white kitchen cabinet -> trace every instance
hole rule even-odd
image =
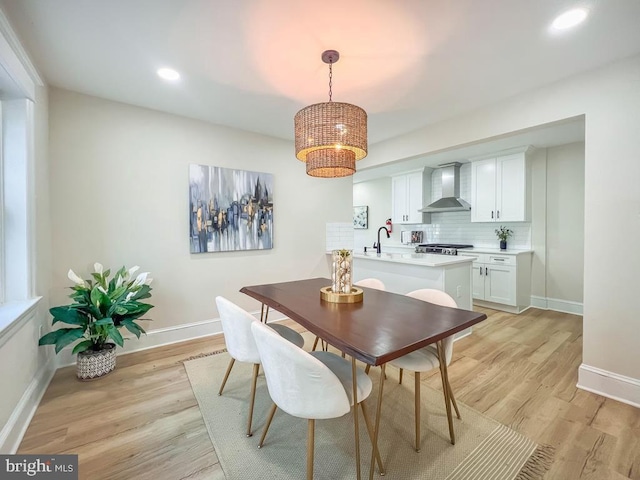
[[[430,202],[424,202],[430,198],[430,175],[431,169],[421,169],[421,170],[410,172],[392,177],[392,222],[399,224],[420,224],[429,222],[429,215],[418,211]]]
[[[471,191],[471,222],[509,222],[528,221],[530,214],[530,194],[527,155],[526,151],[520,152],[472,162],[471,171],[472,180]]]
[[[472,294],[475,304],[512,312],[519,313],[530,305],[531,252],[498,254],[492,253],[475,253],[459,252],[459,256],[473,257],[472,272]]]

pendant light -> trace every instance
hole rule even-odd
[[[364,158],[367,154],[367,113],[361,108],[351,104],[332,101],[332,65],[339,60],[339,52],[332,50],[326,50],[322,55],[323,62],[329,64],[329,101],[310,105],[302,109],[294,117],[295,135],[295,150],[297,158],[306,163],[306,171],[309,176],[329,178],[353,175],[356,170],[356,161]]]

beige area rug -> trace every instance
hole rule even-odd
[[[422,386],[422,448],[420,453],[414,452],[413,393],[413,375],[406,375],[402,386],[397,383],[397,369],[389,368],[388,377],[384,387],[381,428],[379,444],[388,479],[471,480],[528,480],[542,478],[552,460],[552,453],[547,447],[538,447],[534,442],[459,402],[462,420],[454,419],[456,446],[450,444],[442,392]],[[189,360],[184,364],[210,436],[227,480],[296,480],[305,478],[307,420],[292,417],[280,410],[276,413],[262,450],[257,447],[271,403],[263,374],[259,377],[253,423],[254,437],[247,438],[245,434],[252,366],[236,362],[222,396],[216,395],[230,358],[226,352],[222,353]],[[356,479],[353,422],[352,414],[340,418],[316,421],[314,479]],[[371,449],[369,438],[360,416],[362,467],[363,478],[368,478]],[[375,389],[367,401],[369,415],[374,415],[379,369],[371,369]],[[376,467],[375,478],[380,478]]]

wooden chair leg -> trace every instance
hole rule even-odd
[[[308,427],[307,450],[307,480],[313,480],[314,456],[314,441],[315,419],[308,419]]]
[[[264,430],[259,443],[258,446],[259,450],[262,447],[272,420],[277,409],[277,405],[274,403],[272,406],[268,415],[267,422],[266,422]]]
[[[371,366],[372,365],[367,364],[365,368],[365,372],[368,376]]]
[[[230,373],[233,367],[235,362],[235,358],[231,358],[229,363],[222,383],[218,393],[219,396],[222,395],[223,390],[225,386]]]
[[[421,385],[420,378],[420,372],[414,372],[415,380],[415,444],[415,448],[416,452],[420,452],[421,446],[420,424],[421,422],[421,405],[420,401],[421,397],[420,386]]]
[[[312,349],[312,351],[315,351],[318,343],[320,339],[318,338],[320,337],[316,336]]]
[[[254,410],[256,387],[260,364],[254,364],[253,369],[253,376],[252,381],[251,394],[250,407],[248,416],[247,431],[246,436],[251,438],[252,434],[251,429],[253,410]]]
[[[403,370],[401,367],[399,370],[399,384],[402,384],[403,378]]]
[[[364,419],[368,434],[372,443],[373,443],[374,432],[368,414],[366,410],[365,403],[361,401],[360,405]],[[385,475],[385,472],[381,457],[376,443],[375,448],[375,454],[379,469],[381,475]]]

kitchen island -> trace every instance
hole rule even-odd
[[[445,255],[418,253],[354,253],[354,281],[372,277],[380,279],[385,285],[387,291],[400,294],[405,294],[411,291],[424,288],[432,288],[442,290],[449,294],[456,302],[459,308],[473,310],[472,301],[472,258],[454,255]]]

